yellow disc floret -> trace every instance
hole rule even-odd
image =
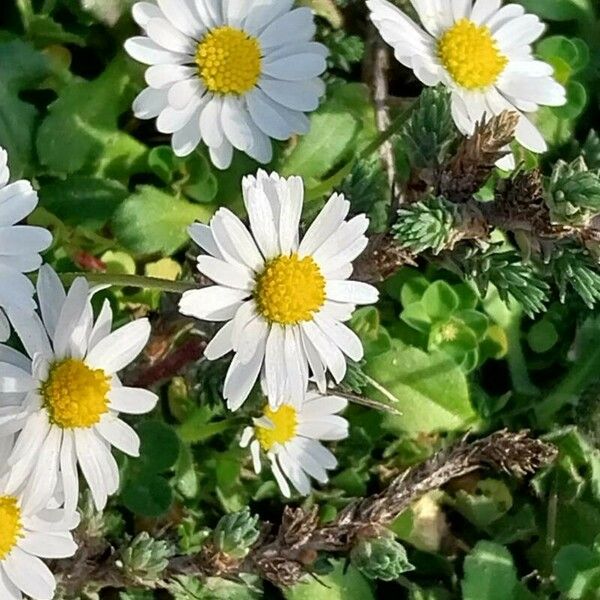
[[[323,306],[325,299],[325,280],[316,262],[310,257],[299,258],[296,253],[289,256],[280,256],[267,262],[264,271],[256,278],[255,297],[260,313],[269,321],[285,325],[297,324],[298,322],[312,320],[314,314]]]
[[[257,425],[255,428],[255,434],[262,448],[265,452],[270,450],[276,444],[284,444],[294,438],[298,422],[296,409],[292,406],[288,405],[283,405],[274,410],[270,407],[267,407],[264,412],[264,416],[272,422],[274,428],[269,428]]]
[[[22,534],[21,512],[16,498],[12,496],[0,496],[0,561],[4,560],[16,545],[18,540]]]
[[[499,50],[489,28],[485,25],[480,26],[464,17],[442,35],[438,43],[438,55],[443,65],[455,81],[461,86],[470,90],[485,88],[495,83],[507,65],[508,59]]]
[[[257,84],[261,71],[261,49],[257,38],[250,36],[242,30],[228,26],[221,26],[210,31],[197,46],[196,59],[200,75],[207,89],[212,92],[220,94],[234,94],[239,95],[247,93]]]
[[[67,359],[52,366],[47,380],[43,385],[41,391],[52,423],[63,428],[88,428],[98,423],[102,415],[108,411],[108,393],[110,389],[110,379],[102,369],[93,370],[82,361],[74,359]]]

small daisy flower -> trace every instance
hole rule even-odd
[[[28,510],[24,501],[24,494],[6,491],[6,476],[0,478],[0,599],[5,600],[22,600],[24,594],[35,600],[51,600],[55,597],[56,582],[53,574],[41,559],[59,559],[74,556],[77,546],[70,532],[79,524],[79,514],[54,507],[54,502],[40,510]]]
[[[311,390],[299,404],[288,402],[282,403],[275,409],[267,405],[262,416],[254,420],[254,427],[245,427],[240,444],[243,448],[250,446],[254,469],[257,474],[261,471],[260,452],[266,453],[273,473],[283,495],[289,498],[291,491],[288,482],[302,495],[308,495],[311,490],[310,476],[321,483],[326,483],[328,479],[327,470],[334,469],[337,465],[336,457],[319,441],[337,441],[348,437],[348,421],[337,414],[348,406],[346,400],[336,396],[324,396]]]
[[[203,320],[227,322],[206,347],[205,356],[212,361],[234,350],[235,354],[224,382],[224,395],[230,409],[237,410],[248,396],[262,370],[264,389],[274,408],[283,397],[300,402],[307,389],[310,370],[321,391],[326,391],[326,370],[330,371],[337,383],[342,380],[346,371],[346,356],[356,361],[363,357],[362,341],[343,322],[349,320],[357,304],[370,304],[377,301],[378,292],[372,285],[348,280],[352,272],[352,261],[366,248],[368,220],[363,214],[346,221],[350,205],[340,194],[332,196],[300,241],[299,228],[304,193],[302,179],[298,177],[283,178],[260,171],[256,176],[243,179],[243,194],[252,232],[228,209],[220,208],[209,225],[195,224],[190,227],[190,236],[207,254],[198,257],[198,270],[217,285],[185,292],[180,302],[180,312]]]
[[[497,115],[506,110],[519,112],[520,118],[516,131],[516,139],[526,148],[534,152],[544,152],[547,148],[544,138],[527,115],[538,110],[539,106],[560,106],[566,103],[566,90],[554,80],[552,66],[532,56],[531,44],[542,35],[545,27],[536,15],[526,14],[524,8],[516,3],[501,7],[501,0],[449,0],[410,0],[425,29],[420,27],[399,9],[386,0],[367,0],[373,22],[386,42],[392,47],[398,61],[413,70],[415,74],[425,85],[432,86],[442,83],[451,91],[453,119],[464,135],[472,135],[476,123],[482,120],[484,115]],[[501,165],[508,168],[514,162],[511,157]]]
[[[19,434],[7,461],[9,472],[7,488],[11,492],[24,486],[27,510],[44,507],[58,485],[62,487],[67,511],[73,511],[77,504],[79,490],[78,465],[89,486],[97,508],[102,511],[109,495],[115,493],[119,484],[119,472],[111,450],[111,445],[131,456],[139,455],[139,438],[133,429],[119,418],[119,413],[142,414],[151,411],[157,402],[157,395],[147,390],[122,386],[116,374],[137,358],[149,339],[150,325],[146,319],[137,320],[112,332],[112,311],[107,300],[97,319],[93,317],[89,286],[84,278],[76,279],[67,294],[55,272],[46,265],[40,269],[37,287],[41,318],[37,312],[29,314],[16,310],[9,311],[9,318],[29,356],[14,353],[0,364],[0,436]],[[23,395],[20,404],[14,405],[15,393]]]
[[[40,254],[52,244],[51,233],[44,228],[17,224],[31,214],[38,203],[38,196],[28,181],[20,180],[9,184],[10,175],[7,152],[0,146],[0,282],[0,307],[6,309],[13,306],[32,311],[36,306],[33,300],[34,286],[24,273],[35,272],[42,263]],[[10,334],[10,328],[4,311],[0,309],[0,340],[7,340]]]
[[[159,0],[155,2],[139,2],[133,6],[133,16],[146,35],[128,39],[124,47],[134,59],[151,66],[146,71],[147,88],[134,100],[133,111],[139,119],[157,118],[157,130],[172,135],[173,151],[179,156],[189,155],[202,140],[208,146],[212,162],[219,168],[226,169],[231,164],[234,147],[264,164],[272,159],[271,139],[286,140],[295,134],[306,134],[310,124],[305,113],[315,110],[324,91],[324,83],[318,78],[326,68],[327,47],[313,41],[315,26],[312,10],[305,7],[292,9],[293,0],[239,1],[217,0]]]

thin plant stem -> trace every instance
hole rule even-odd
[[[77,277],[83,277],[91,283],[119,287],[133,287],[137,288],[159,290],[165,292],[181,294],[197,286],[193,282],[175,281],[152,277],[133,275],[121,275],[106,273],[61,273],[59,276],[64,285],[70,285]]]

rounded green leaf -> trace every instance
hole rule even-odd
[[[172,491],[168,483],[163,477],[149,473],[141,473],[140,475],[129,479],[125,484],[121,496],[122,501],[127,508],[138,515],[151,518],[159,517],[168,511],[172,502]]]
[[[428,353],[413,347],[395,348],[368,361],[364,371],[380,385],[367,388],[367,395],[392,406],[402,413],[398,416],[386,415],[384,422],[387,429],[398,432],[427,432],[461,430],[466,429],[476,418],[476,414],[470,402],[467,381],[464,373],[452,358],[441,352]]]
[[[441,320],[445,320],[459,307],[459,296],[446,281],[436,281],[430,285],[424,293],[421,301],[426,313],[431,317],[432,321]]]

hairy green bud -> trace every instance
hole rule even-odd
[[[389,581],[397,579],[403,573],[414,570],[414,567],[408,560],[405,548],[390,535],[377,538],[363,539],[351,550],[351,563],[356,567],[368,578]]]
[[[221,518],[214,531],[213,536],[213,542],[216,548],[223,553],[236,558],[244,558],[248,553],[250,548],[257,540],[259,536],[258,519],[257,515],[252,516],[247,506],[244,510],[227,515]]]

